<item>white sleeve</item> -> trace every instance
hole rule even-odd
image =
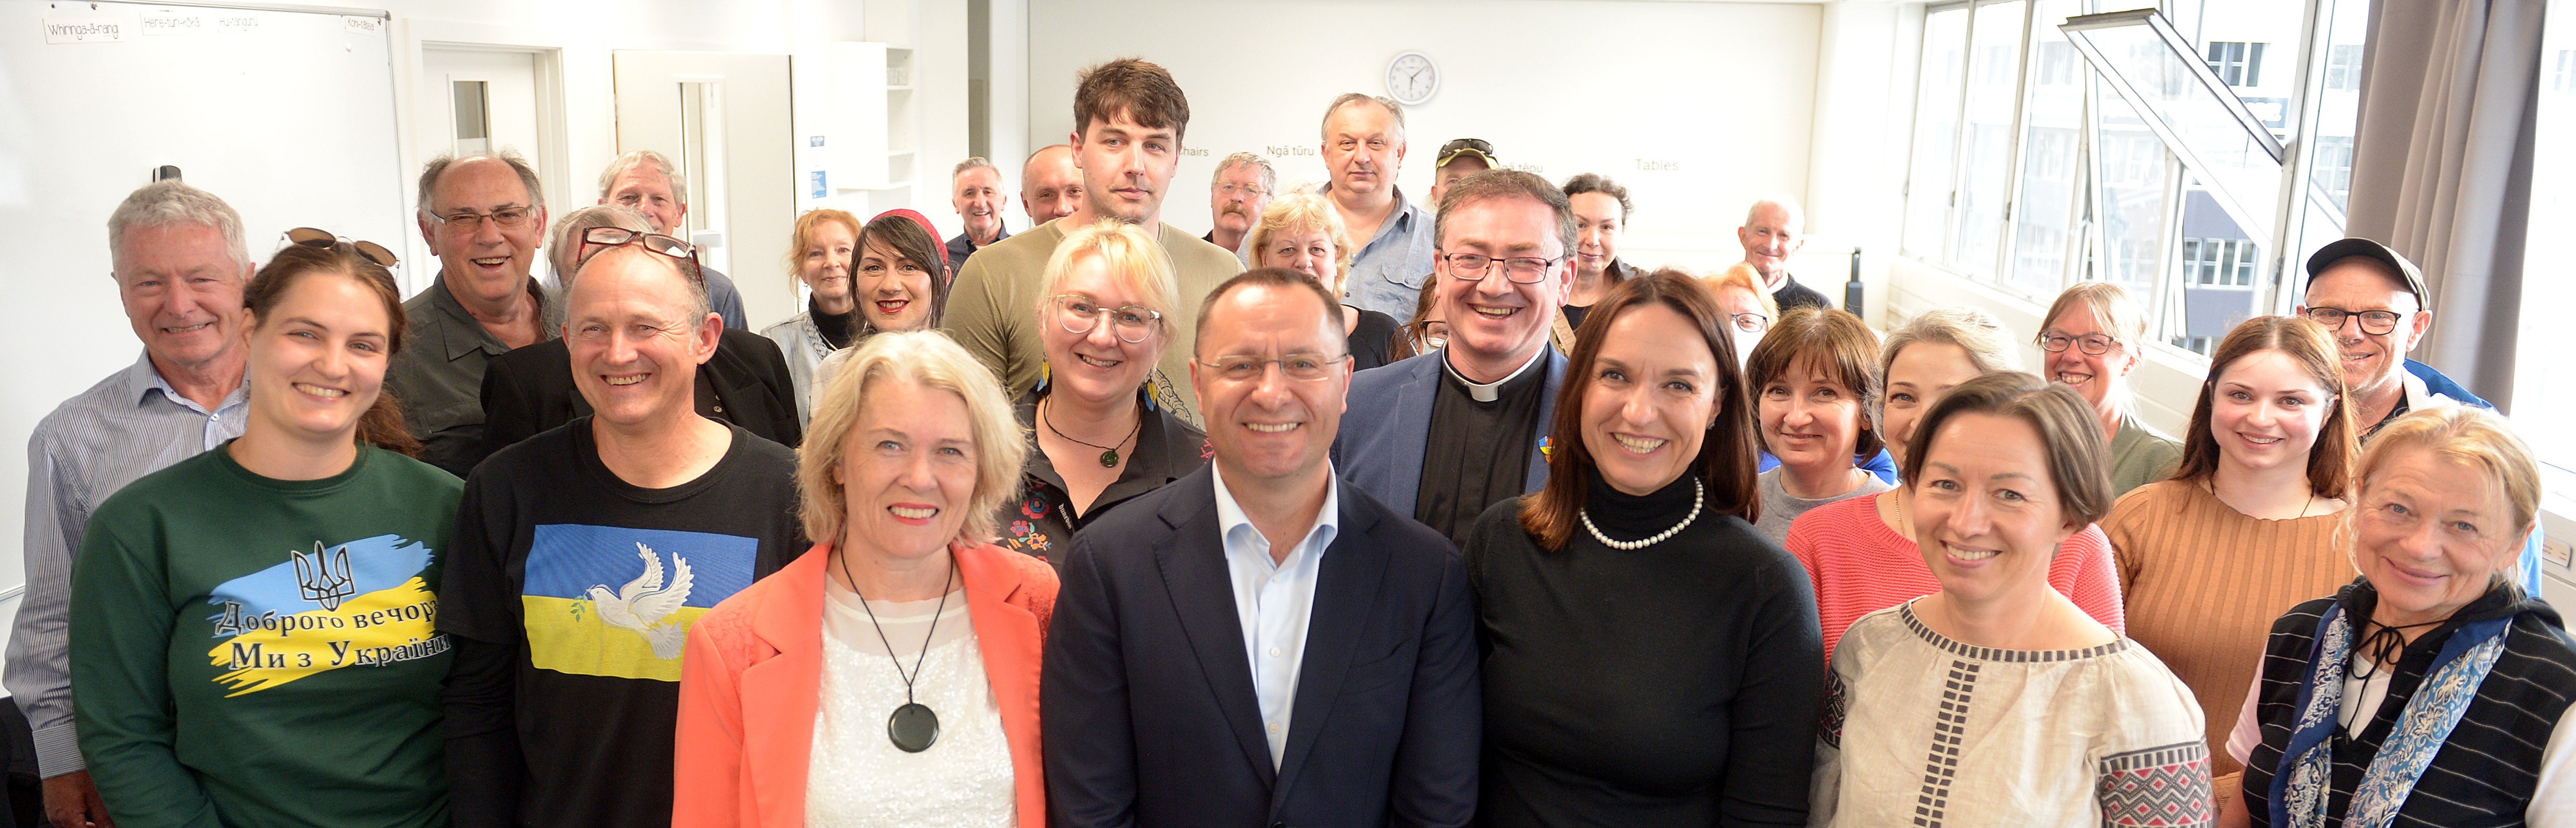
[[[2227,753],[2241,765],[2247,763],[2252,750],[2261,744],[2260,724],[2257,714],[2257,706],[2262,675],[2258,669],[2252,681],[2235,723],[2224,746]]]
[[[2534,828],[2576,828],[2576,724],[2576,708],[2562,713],[2544,750],[2532,799],[2526,810],[2526,824]]]

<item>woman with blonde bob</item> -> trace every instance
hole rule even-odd
[[[2123,286],[2110,282],[2083,282],[2067,289],[2053,302],[2033,343],[2043,349],[2043,377],[2075,390],[2090,405],[2110,447],[2109,465],[2114,497],[2170,475],[2181,455],[2180,443],[2147,427],[2130,414],[2131,393],[2126,380],[2144,358],[2146,311]]]
[[[2359,457],[2349,552],[2362,577],[2334,593],[2292,607],[2272,624],[2257,673],[2225,748],[2246,765],[2241,796],[2223,798],[2220,825],[2307,828],[2326,825],[2565,826],[2576,823],[2576,730],[2568,713],[2576,695],[2576,655],[2556,611],[2518,587],[2514,577],[2526,538],[2537,530],[2542,484],[2531,450],[2498,416],[2478,408],[2414,410],[2377,431]]]
[[[1046,825],[1036,687],[1058,580],[1046,564],[992,545],[994,513],[1013,488],[1025,449],[993,375],[952,341],[933,331],[875,335],[855,349],[818,397],[813,429],[799,450],[800,513],[808,536],[820,539],[807,555],[716,606],[692,628],[684,661],[677,743],[674,826],[785,826],[850,824]]]
[[[2261,316],[2242,323],[2220,342],[2186,430],[2183,463],[2172,479],[2139,487],[2119,499],[2101,527],[2113,547],[2135,639],[2160,655],[2193,692],[2204,710],[2213,752],[2222,747],[2243,695],[2257,668],[2266,629],[2281,610],[2350,582],[2356,573],[2342,551],[2351,462],[2358,452],[2335,342],[2324,328],[2302,317]],[[2213,760],[2217,796],[2234,793],[2238,762],[2220,755]]]
[[[1133,224],[1108,220],[1068,232],[1043,268],[1039,303],[1033,310],[1046,362],[1040,383],[1017,402],[1015,416],[1029,434],[1027,459],[1017,475],[1018,495],[1001,505],[1001,546],[1053,563],[1073,533],[1112,507],[1185,476],[1203,466],[1207,453],[1205,432],[1180,417],[1175,384],[1157,366],[1174,339],[1177,290],[1173,266],[1155,239]]]
[[[1337,212],[1322,196],[1301,192],[1280,197],[1269,204],[1248,239],[1253,267],[1275,267],[1297,271],[1313,278],[1335,297],[1344,296],[1345,281],[1358,251]],[[1393,339],[1404,323],[1385,313],[1361,309],[1345,301],[1341,319],[1355,371],[1382,366],[1391,361]]]

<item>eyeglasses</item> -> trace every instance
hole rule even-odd
[[[297,227],[284,232],[284,238],[292,244],[323,249],[330,249],[344,243],[349,245],[358,255],[380,266],[391,269],[400,261],[389,249],[370,241],[345,239],[325,230],[308,227]]]
[[[1567,257],[1562,256],[1550,258],[1524,257],[1498,258],[1469,253],[1444,255],[1452,276],[1465,281],[1480,281],[1487,277],[1489,267],[1500,262],[1507,279],[1513,283],[1532,284],[1542,282],[1553,267]]]
[[[1760,313],[1746,312],[1742,313],[1731,314],[1731,322],[1737,330],[1748,333],[1765,333],[1771,325],[1771,319]]]
[[[1291,380],[1304,382],[1321,380],[1331,375],[1334,366],[1350,360],[1348,353],[1336,358],[1314,353],[1294,353],[1275,359],[1263,359],[1248,355],[1220,356],[1214,362],[1192,360],[1227,381],[1244,382],[1257,380],[1266,374],[1268,366],[1276,364],[1284,376]]]
[[[431,219],[460,232],[471,233],[478,230],[483,222],[488,220],[500,227],[515,228],[525,224],[533,214],[533,208],[520,206],[505,206],[488,213],[467,211],[444,215],[428,213]]]
[[[1112,331],[1121,341],[1131,344],[1141,344],[1150,337],[1162,317],[1159,312],[1137,306],[1101,307],[1085,296],[1069,294],[1050,297],[1057,310],[1059,323],[1066,332],[1076,334],[1090,334],[1104,317],[1109,318]]]
[[[2387,335],[2393,331],[2403,316],[2399,313],[2385,310],[2353,311],[2340,308],[2310,306],[2303,312],[2307,318],[2323,326],[2330,332],[2340,330],[2348,318],[2358,317],[2364,333],[2370,335]]]
[[[2066,351],[2070,346],[2078,347],[2082,353],[2089,355],[2102,355],[2120,347],[2120,340],[2101,334],[2088,334],[2078,337],[2055,331],[2045,331],[2037,338],[2036,343],[2045,350],[2053,353]]]
[[[1225,184],[1217,186],[1216,191],[1221,197],[1233,197],[1239,194],[1251,198],[1260,198],[1268,192],[1259,185],[1241,185]]]
[[[685,273],[693,280],[700,279],[700,265],[693,247],[687,241],[675,237],[612,226],[592,227],[583,232],[580,248],[575,257],[576,267],[597,253],[609,248],[635,245],[647,251],[687,263]]]

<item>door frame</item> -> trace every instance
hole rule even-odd
[[[406,169],[405,203],[417,210],[417,174],[428,161],[447,148],[421,146],[417,137],[422,126],[416,121],[431,102],[417,100],[427,68],[426,51],[431,49],[525,54],[531,59],[535,89],[537,146],[519,148],[536,169],[551,217],[585,205],[583,198],[596,199],[589,189],[574,189],[585,178],[573,175],[564,43],[540,30],[447,20],[408,18],[398,33],[396,69],[399,152]],[[435,282],[436,266],[424,257],[421,266],[402,268],[405,292],[416,292]],[[416,232],[404,240],[409,250],[420,241]]]

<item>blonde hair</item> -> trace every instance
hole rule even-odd
[[[2083,282],[2066,289],[2052,304],[2042,319],[2043,329],[2049,327],[2063,315],[2080,307],[2098,323],[2109,329],[2125,348],[2134,352],[2140,347],[2147,325],[2144,308],[2124,286],[2114,282]]]
[[[970,541],[988,542],[998,535],[998,510],[1020,485],[1019,479],[1028,448],[1011,404],[991,372],[946,335],[933,331],[879,333],[857,345],[815,399],[811,425],[798,452],[799,515],[807,537],[817,542],[840,543],[847,524],[845,488],[833,478],[852,432],[860,423],[861,408],[870,387],[882,380],[901,381],[953,393],[963,400],[974,445],[976,477],[961,534]]]
[[[1114,219],[1104,219],[1094,224],[1073,229],[1059,242],[1043,268],[1035,310],[1043,319],[1051,297],[1059,295],[1073,263],[1078,257],[1100,257],[1109,267],[1110,275],[1140,296],[1143,306],[1163,315],[1162,329],[1167,335],[1179,302],[1174,265],[1160,244],[1138,226]]]
[[[1344,287],[1357,251],[1338,212],[1321,196],[1306,191],[1280,197],[1269,203],[1248,238],[1254,267],[1266,266],[1264,256],[1270,240],[1276,236],[1320,231],[1326,234],[1335,251],[1335,279],[1324,287],[1338,296]]]
[[[2512,520],[2509,532],[2535,531],[2542,493],[2538,465],[2530,449],[2503,418],[2487,410],[2464,405],[2415,410],[2386,425],[2364,445],[2354,470],[2355,492],[2365,491],[2383,466],[2403,449],[2420,448],[2433,452],[2437,458],[2478,470],[2499,486]],[[2495,577],[2511,582],[2511,567],[2499,566]]]
[[[1776,299],[1765,286],[1759,272],[1749,264],[1737,263],[1715,276],[1705,277],[1701,281],[1715,293],[1720,293],[1729,288],[1743,289],[1756,297],[1766,317],[1773,323],[1781,322],[1781,313]]]

